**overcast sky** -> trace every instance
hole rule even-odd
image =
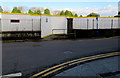
[[[90,13],[93,12],[99,13],[102,16],[115,16],[117,14],[118,10],[118,0],[35,0],[37,1],[33,0],[0,0],[1,4],[1,6],[5,9],[9,9],[10,11],[13,7],[18,6],[24,6],[29,8],[32,7],[39,7],[48,8],[52,10],[68,10],[73,11],[79,14],[79,15],[83,15],[85,16]]]

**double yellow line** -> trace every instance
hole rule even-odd
[[[54,73],[64,69],[65,68],[69,67],[67,66],[72,66],[80,63],[94,60],[98,59],[107,58],[108,57],[120,55],[120,52],[111,52],[113,53],[109,53],[97,55],[93,56],[85,57],[78,59],[66,62],[52,67],[38,73],[30,77],[31,78],[40,77],[41,78],[46,77],[53,74]]]

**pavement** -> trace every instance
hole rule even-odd
[[[98,77],[98,74],[102,74],[112,72],[120,71],[119,65],[120,63],[119,64],[120,58],[120,56],[113,56],[115,57],[111,57],[97,60],[83,64],[81,64],[77,66],[62,72],[56,75],[55,78],[59,77],[63,78],[64,77],[74,77],[78,78],[83,77],[90,78],[94,77],[99,78],[101,77]],[[111,75],[107,75],[103,77],[106,78],[120,78],[120,73],[115,75],[114,74],[110,76]]]
[[[30,42],[21,42],[3,43],[2,46],[2,61],[3,74],[7,74],[21,72],[24,76],[33,74],[40,71],[45,69],[53,65],[58,64],[62,62],[68,61],[72,59],[77,58],[93,55],[98,54],[115,51],[118,51],[120,49],[118,44],[119,38],[108,38],[106,39],[88,40],[62,40],[48,41]]]

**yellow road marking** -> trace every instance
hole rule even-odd
[[[55,72],[56,71],[60,70],[66,67],[67,65],[66,64],[68,64],[68,65],[74,65],[74,64],[77,64],[77,63],[84,62],[84,61],[94,60],[94,59],[103,58],[103,57],[110,57],[110,56],[120,55],[120,52],[113,52],[113,53],[100,54],[101,55],[89,56],[89,57],[84,57],[84,58],[76,59],[76,60],[69,61],[52,67],[54,66],[34,75],[29,78],[33,78],[39,76],[39,75],[46,76],[48,75]],[[75,62],[75,63],[72,63],[72,62]],[[48,72],[48,73],[45,73],[45,72]],[[76,63],[75,61],[77,61]],[[63,66],[64,64],[65,66]],[[61,68],[60,66],[62,66]],[[57,68],[56,70],[55,68]],[[55,70],[53,70],[54,68]],[[51,72],[50,70],[52,70]],[[50,72],[48,72],[49,70]],[[81,60],[79,61],[79,60]],[[69,64],[70,63],[70,64]],[[58,67],[59,67],[59,68]],[[44,73],[45,73],[45,74]],[[43,74],[43,75],[42,74]]]
[[[74,60],[60,64],[53,67],[47,69],[37,74],[33,75],[34,77],[42,74],[48,71],[61,66],[66,64],[80,60],[89,58],[94,57],[96,56],[91,56],[89,57],[82,58],[75,60]],[[100,54],[103,55],[105,54]],[[96,55],[99,56],[101,55]]]
[[[47,73],[41,76],[42,77],[48,76],[48,75],[58,71],[68,66],[64,66],[59,68],[58,68]]]
[[[92,58],[87,59],[83,60],[70,64],[69,63],[70,67],[72,65],[78,64],[78,63],[87,61],[96,59],[106,57],[116,55],[118,55],[118,53],[116,54],[112,54],[104,56]],[[42,77],[48,76],[48,75],[60,70],[68,66],[64,66],[62,67],[61,67],[57,69],[51,71],[41,76]]]
[[[83,62],[96,59],[106,57],[114,55],[118,55],[118,53],[116,54],[117,53],[113,54],[112,54],[104,56],[92,58],[87,59],[83,60],[70,64],[69,65],[69,66],[77,64],[81,62]],[[57,69],[51,71],[41,76],[41,77],[45,77],[48,76],[48,75],[60,70],[68,66],[64,66],[62,67],[61,67]]]
[[[117,54],[109,54],[111,55],[107,55],[99,57],[91,58],[79,61],[78,61],[74,63],[68,64],[70,65],[74,65],[78,63],[87,61],[97,59],[110,56],[119,55]]]

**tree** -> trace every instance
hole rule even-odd
[[[17,13],[21,13],[21,10],[17,9]]]
[[[68,10],[66,10],[65,13],[66,16],[70,16],[70,14]]]
[[[79,17],[83,17],[81,14]]]
[[[70,11],[70,16],[74,16],[72,12],[70,10],[69,13]]]
[[[73,16],[73,13],[70,11],[66,10],[65,13],[66,16]]]
[[[33,14],[33,11],[32,10],[28,10],[29,15],[30,14]]]
[[[60,15],[65,15],[65,12],[63,11],[61,11]]]
[[[96,13],[90,13],[90,14],[86,16],[88,17],[100,17],[100,15]]]
[[[12,11],[12,13],[16,13],[17,11],[17,7],[14,7]]]
[[[40,10],[37,10],[36,13],[37,14],[41,15],[42,14]]]
[[[33,13],[33,14],[37,14],[37,13],[36,9]]]
[[[0,5],[0,13],[4,12],[3,11],[2,7]]]
[[[14,7],[12,11],[12,13],[21,13],[21,10],[17,9],[17,7]]]
[[[33,14],[36,14],[41,15],[42,14],[40,10],[35,10]]]
[[[50,10],[49,9],[45,9],[44,12],[44,14],[50,15]]]
[[[76,15],[75,13],[74,17],[78,17],[77,13]]]

